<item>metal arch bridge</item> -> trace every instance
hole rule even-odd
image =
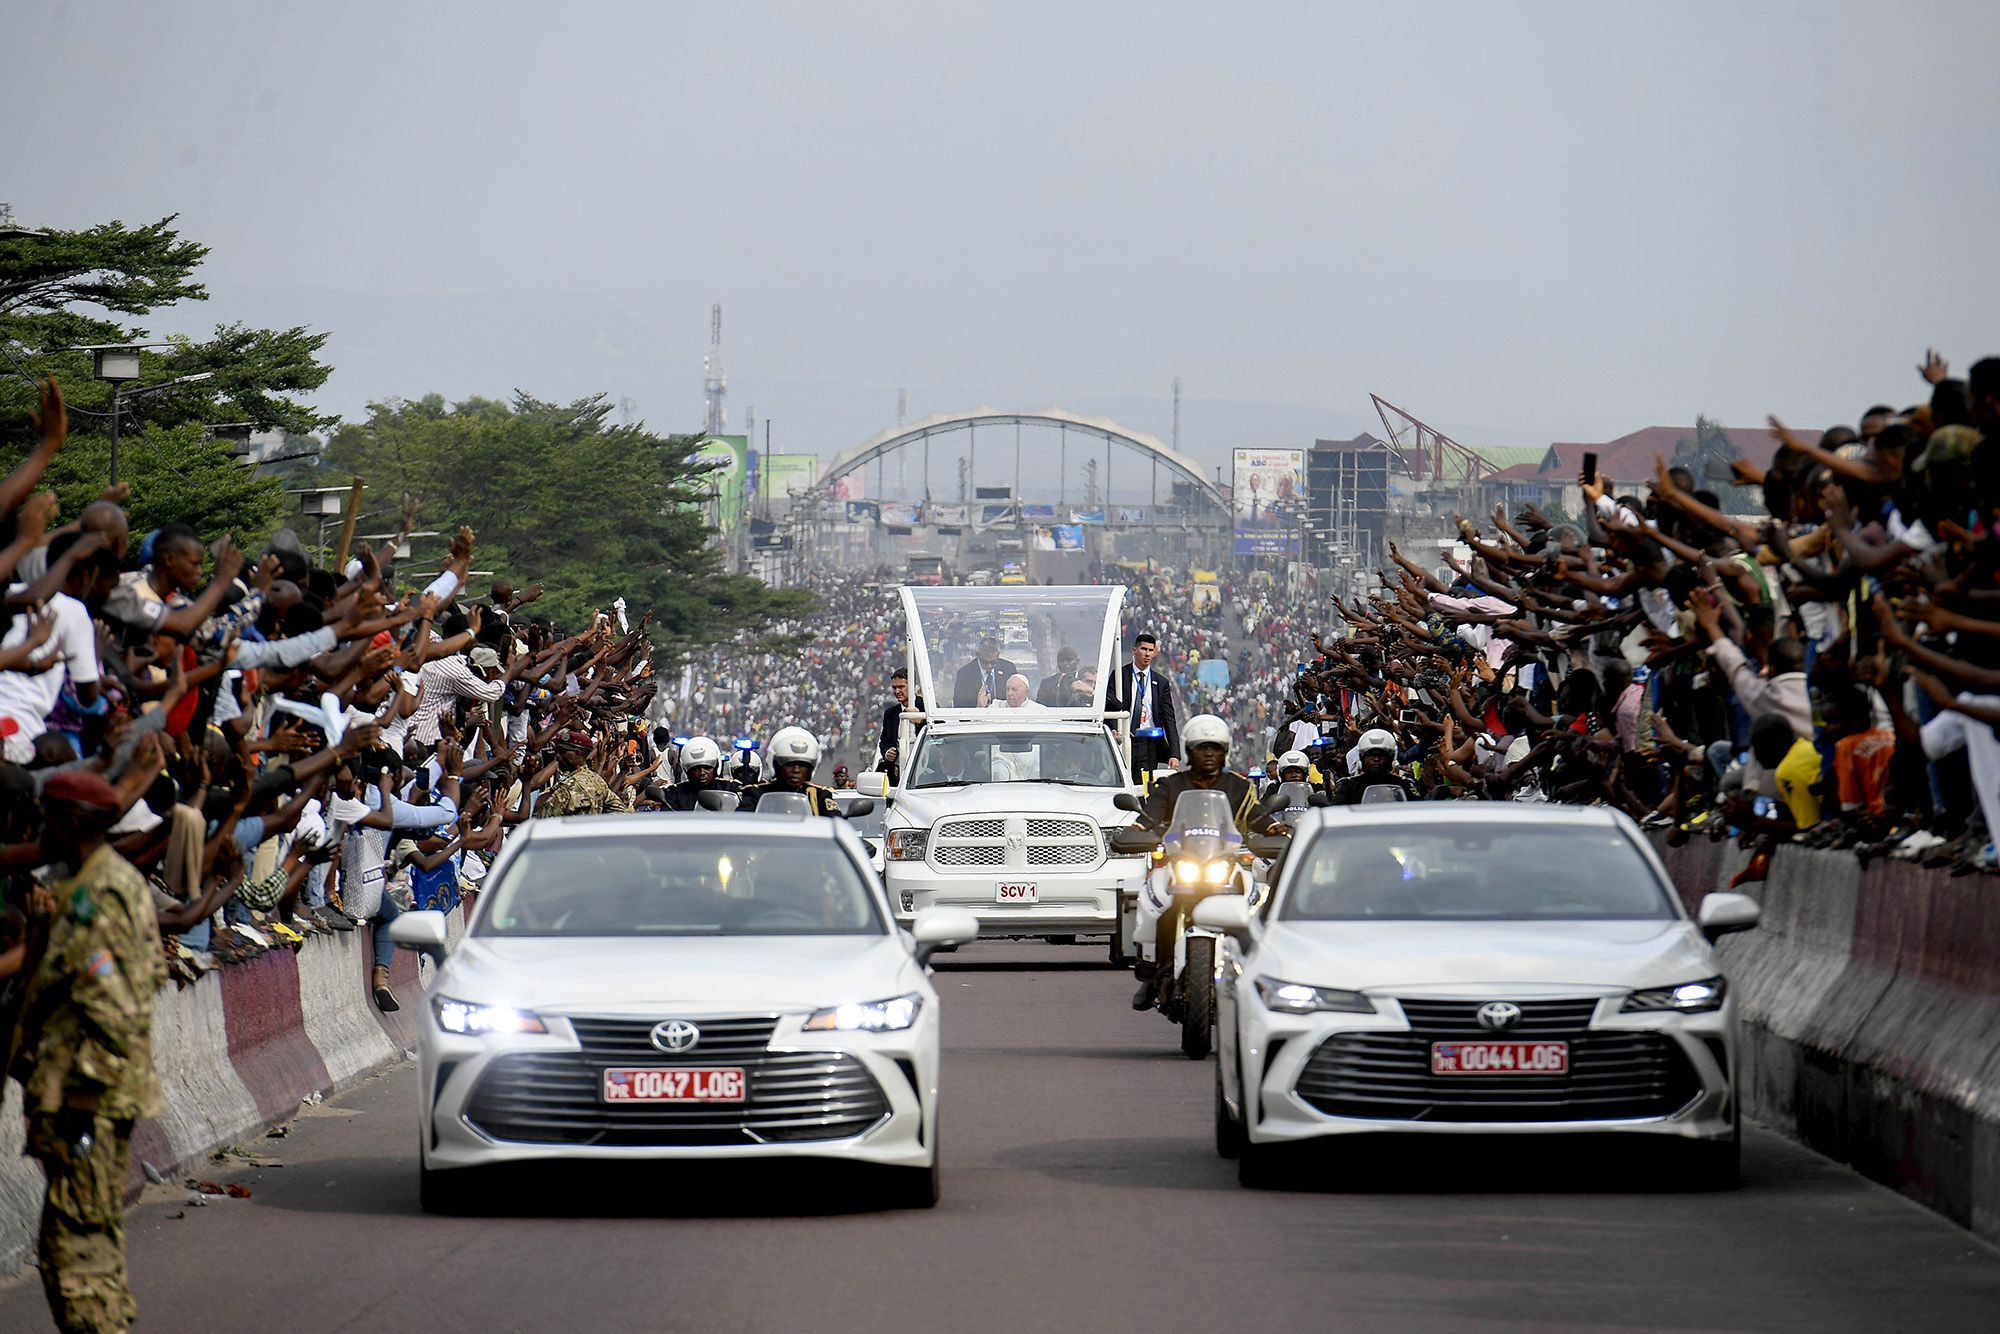
[[[1012,425],[1055,426],[1065,433],[1073,431],[1102,440],[1107,444],[1106,465],[1109,473],[1109,445],[1115,443],[1140,452],[1188,483],[1216,509],[1227,512],[1227,502],[1214,482],[1205,475],[1200,464],[1148,433],[1132,431],[1107,418],[1082,416],[1056,407],[1028,413],[1009,412],[983,406],[966,412],[933,414],[910,425],[887,429],[864,443],[836,457],[819,478],[817,489],[825,494],[839,478],[906,447],[927,442],[931,437],[959,430],[975,432],[980,425]],[[1017,478],[1020,470],[1017,434]],[[926,476],[925,494],[931,490]],[[1108,475],[1104,487],[1109,492]]]

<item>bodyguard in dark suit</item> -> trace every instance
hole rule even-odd
[[[898,667],[892,674],[891,685],[895,700],[884,708],[878,745],[878,768],[887,774],[891,788],[898,784],[901,770],[900,741],[900,717],[909,703],[910,693],[907,669]],[[923,703],[920,697],[916,706],[919,712],[923,712]]]
[[[1000,655],[1000,641],[991,635],[981,638],[976,657],[958,670],[954,683],[954,706],[963,709],[984,707],[1004,697],[1007,678],[1019,671],[1014,663]],[[983,689],[986,699],[979,698]]]
[[[1132,776],[1137,782],[1161,762],[1179,768],[1180,730],[1172,689],[1164,674],[1151,670],[1158,650],[1157,637],[1149,632],[1140,632],[1133,641],[1132,660],[1120,668],[1117,684],[1118,707],[1128,711],[1132,720]],[[1164,734],[1157,738],[1141,737],[1139,732],[1156,726]]]

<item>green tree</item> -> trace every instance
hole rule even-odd
[[[82,230],[0,238],[0,468],[11,467],[33,441],[28,422],[40,379],[53,375],[63,387],[70,411],[70,438],[49,474],[69,518],[108,482],[111,385],[94,379],[87,344],[153,341],[146,329],[121,321],[177,302],[205,300],[208,292],[193,277],[209,249],[179,236],[170,217],[137,229],[116,221]],[[120,409],[121,471],[133,485],[132,518],[136,531],[171,521],[186,521],[208,536],[229,531],[246,543],[261,537],[286,509],[281,482],[230,459],[225,448],[203,439],[202,426],[239,423],[306,434],[335,424],[294,397],[320,387],[331,371],[318,357],[327,336],[303,327],[270,331],[224,324],[207,340],[176,339],[141,353],[141,380],[125,389]],[[134,392],[197,372],[210,379],[153,393]]]
[[[710,465],[693,457],[699,435],[658,436],[639,426],[620,426],[602,396],[559,405],[519,394],[509,403],[479,397],[449,406],[440,396],[372,405],[368,420],[339,429],[326,444],[318,485],[337,485],[360,474],[376,497],[417,497],[422,527],[445,531],[465,523],[479,535],[478,565],[522,583],[540,581],[548,590],[535,609],[576,628],[622,595],[633,613],[650,608],[663,662],[693,648],[764,632],[771,620],[808,614],[812,598],[802,590],[774,590],[751,576],[726,572],[702,515]]]

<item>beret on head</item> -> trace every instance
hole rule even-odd
[[[588,750],[596,744],[588,733],[577,729],[571,729],[560,734],[557,739],[558,748],[570,748]]]
[[[87,769],[69,768],[55,773],[43,784],[43,801],[63,801],[108,813],[117,813],[122,806],[118,791],[101,776]]]

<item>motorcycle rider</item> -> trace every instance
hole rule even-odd
[[[1238,831],[1246,836],[1283,831],[1283,825],[1256,812],[1257,790],[1251,778],[1225,767],[1231,738],[1228,724],[1213,714],[1202,714],[1189,720],[1181,733],[1188,760],[1184,768],[1155,779],[1141,811],[1141,823],[1152,829],[1165,830],[1170,823],[1175,804],[1184,792],[1199,790],[1220,790],[1228,800]],[[1139,895],[1141,938],[1149,915],[1153,920],[1155,943],[1153,959],[1141,959],[1134,969],[1141,982],[1132,999],[1132,1009],[1142,1011],[1153,1007],[1159,999],[1162,981],[1171,981],[1176,929],[1173,913],[1152,904],[1150,892]]]
[[[740,811],[754,811],[763,797],[773,793],[796,793],[806,796],[815,814],[837,818],[838,808],[831,789],[810,782],[812,773],[821,756],[819,741],[802,727],[790,726],[779,730],[770,741],[768,753],[774,776],[767,782],[756,784],[744,789],[738,807]]]
[[[754,750],[743,750],[738,752],[741,758],[729,773],[730,779],[738,784],[740,788],[745,789],[762,781],[765,776],[765,768]]]
[[[666,810],[680,812],[693,812],[703,810],[699,799],[701,792],[712,789],[740,794],[741,788],[736,782],[718,776],[721,759],[719,747],[710,737],[698,736],[688,739],[678,755],[682,779],[664,789],[663,804]]]
[[[1266,800],[1275,795],[1279,787],[1288,782],[1310,783],[1313,769],[1312,761],[1304,751],[1296,749],[1283,753],[1271,768],[1272,778],[1261,795]]]
[[[1361,804],[1367,791],[1372,787],[1387,786],[1399,788],[1407,801],[1419,800],[1419,793],[1411,782],[1396,772],[1397,745],[1394,737],[1387,729],[1375,728],[1364,733],[1357,744],[1358,771],[1337,785],[1332,800],[1335,805]]]

